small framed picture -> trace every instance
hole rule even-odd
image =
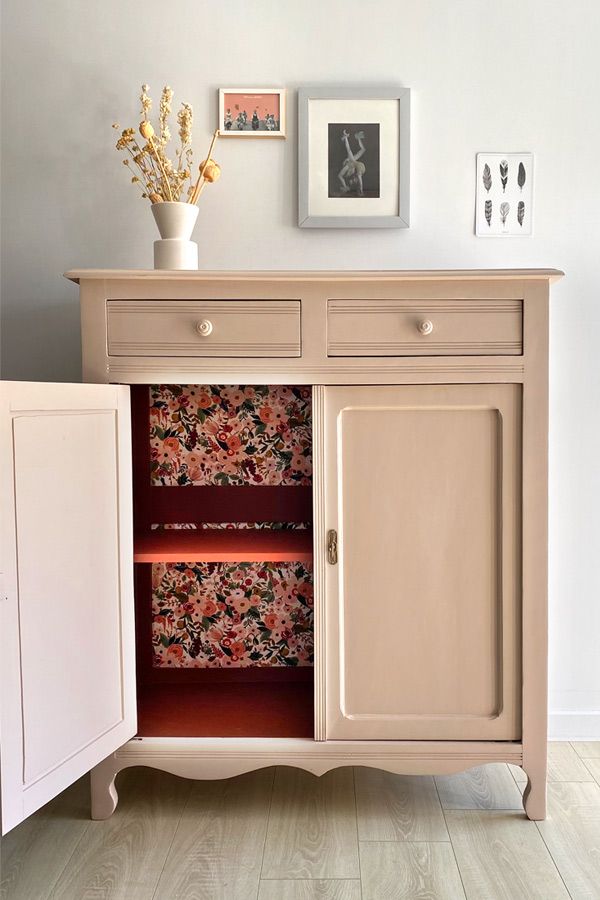
[[[477,237],[514,237],[531,236],[533,231],[533,189],[534,159],[532,152],[490,152],[477,154],[476,173],[476,215],[475,232]]]
[[[410,150],[410,90],[395,86],[372,88],[358,86],[341,88],[309,87],[299,90],[299,223],[300,227],[376,228],[409,226]]]
[[[241,88],[220,88],[219,93],[219,130],[222,137],[230,137],[249,138],[254,137],[265,138],[272,137],[285,138],[285,124],[286,102],[285,89]]]

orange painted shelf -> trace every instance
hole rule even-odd
[[[265,529],[174,530],[137,534],[134,541],[134,561],[140,563],[163,562],[311,562],[313,557],[312,546],[312,530],[277,531]]]

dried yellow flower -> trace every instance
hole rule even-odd
[[[130,128],[122,131],[121,136],[117,142],[116,147],[118,150],[127,148],[129,144],[133,141],[135,137],[135,133],[134,129]]]
[[[148,94],[149,88],[148,84],[143,84],[142,87],[140,96],[141,106],[141,113],[146,120],[152,105],[152,101]]]
[[[153,204],[156,203],[163,202],[163,199],[161,195],[155,192],[151,192],[153,193],[150,193],[149,198]]]
[[[214,182],[218,180],[221,174],[220,167],[212,158],[200,164],[200,169],[202,172],[203,179],[208,182]]]
[[[139,130],[142,137],[147,140],[151,140],[154,135],[154,129],[151,123],[147,121],[143,121],[140,125]]]
[[[168,124],[168,118],[171,112],[171,103],[174,91],[168,86],[164,86],[161,96],[159,116],[160,134],[161,143],[164,147],[171,138],[170,130]]]
[[[179,134],[182,146],[181,151],[191,142],[192,134],[193,112],[192,107],[186,103],[182,103],[181,107],[177,115],[177,119],[179,127]]]

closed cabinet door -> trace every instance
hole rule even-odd
[[[325,541],[329,535],[329,560],[325,570],[326,738],[331,739],[378,740],[515,740],[520,738],[520,505],[521,385],[451,385],[328,387],[324,391]]]
[[[3,593],[0,605],[2,652],[0,659],[0,728],[2,832],[9,830],[114,751],[136,732],[133,596],[131,462],[129,388],[108,385],[0,383],[1,493],[2,520],[1,563]]]

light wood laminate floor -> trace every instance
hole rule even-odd
[[[581,900],[600,900],[600,743],[551,743],[549,758],[549,817],[544,823],[529,823],[521,809],[522,771],[498,764],[451,777],[403,777],[363,768],[335,770],[319,780],[302,771],[275,767],[221,782],[193,782],[148,769],[127,769],[118,778],[120,801],[116,814],[105,822],[89,821],[89,780],[81,780],[3,839],[0,897],[4,900],[113,900],[402,900]]]

